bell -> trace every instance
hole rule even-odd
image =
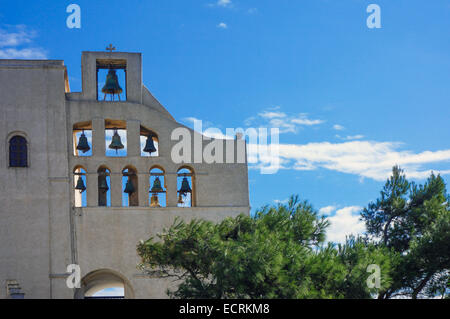
[[[160,181],[159,177],[156,177],[156,178],[150,192],[153,193],[157,193],[164,192],[164,190],[161,185],[161,181]]]
[[[101,177],[99,182],[98,189],[104,191],[102,192],[107,192],[109,189],[106,178],[105,174],[104,176]]]
[[[108,94],[112,95],[112,100],[114,100],[114,95],[117,93],[120,101],[120,94],[122,93],[122,89],[119,84],[117,75],[116,74],[116,70],[110,69],[109,70],[106,79],[104,87],[102,88],[102,92],[105,94],[104,99],[106,99],[106,95]]]
[[[161,204],[160,206],[158,196],[157,194],[153,194],[151,197],[151,202],[150,206],[153,207],[161,207]]]
[[[188,193],[192,191],[190,187],[188,179],[185,176],[182,181],[182,184],[180,190],[179,189],[180,194],[186,195]]]
[[[126,193],[129,195],[133,194],[135,191],[135,189],[130,179],[131,178],[128,178],[124,191]]]
[[[90,146],[89,146],[87,138],[84,133],[84,129],[79,139],[78,145],[77,146],[77,150],[79,150],[83,152],[84,153],[88,152],[90,150]]]
[[[144,150],[142,151],[146,152],[150,153],[150,154],[157,151],[157,150],[154,144],[153,139],[151,135],[150,134],[147,138],[146,144]]]
[[[75,188],[75,189],[80,191],[80,193],[83,193],[86,189],[85,185],[84,184],[83,180],[80,175],[78,178],[77,184]]]
[[[115,149],[117,154],[117,150],[125,148],[121,141],[120,135],[118,133],[117,129],[114,129],[114,135],[113,135],[111,144],[109,146],[110,149]]]

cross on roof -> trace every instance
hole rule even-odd
[[[106,50],[111,52],[111,54],[113,50],[116,50],[115,46],[114,48],[112,44],[109,44],[109,47],[106,48]]]

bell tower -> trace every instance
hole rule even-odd
[[[100,102],[123,102],[142,103],[142,57],[140,53],[134,53],[116,52],[114,47],[111,45],[106,48],[109,52],[98,52],[86,51],[82,52],[82,89],[81,100],[97,100]],[[123,77],[119,75],[119,78],[123,78],[124,88],[119,83],[118,74],[123,71]],[[108,71],[106,76],[100,74],[103,69]]]
[[[245,149],[245,139],[208,141],[197,132],[177,122],[143,83],[141,53],[117,52],[111,44],[105,52],[82,52],[82,92],[70,92],[68,72],[63,61],[43,60],[0,60],[0,109],[4,111],[0,117],[0,135],[4,142],[4,156],[0,156],[0,175],[7,186],[0,194],[0,215],[4,221],[0,224],[0,264],[0,282],[9,284],[7,289],[0,290],[0,298],[11,297],[16,289],[16,297],[45,298],[77,298],[90,297],[99,289],[122,286],[125,298],[167,298],[166,291],[172,284],[165,279],[148,276],[135,268],[139,260],[135,246],[140,240],[156,235],[180,218],[188,221],[194,218],[215,221],[241,214],[249,214],[248,177],[247,161],[239,161],[238,149]],[[194,151],[197,138],[204,148],[212,142],[223,146],[223,154],[213,163],[197,163],[188,159],[180,162],[172,154],[180,140],[174,139],[174,132],[181,132],[188,145],[186,150]],[[67,286],[67,265],[78,265],[81,273],[81,288],[75,291]]]

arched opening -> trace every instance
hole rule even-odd
[[[122,205],[124,207],[132,207],[139,206],[138,193],[138,181],[137,170],[131,166],[126,166],[122,172],[123,175],[122,180],[122,190],[123,188]]]
[[[118,285],[102,289],[91,296],[86,296],[85,299],[124,299],[124,290],[123,285]]]
[[[107,167],[103,166],[102,166],[97,170],[98,176],[98,205],[101,206],[110,207],[111,205],[111,193],[110,189],[111,181],[111,172]]]
[[[120,120],[111,120],[107,119],[105,122],[105,136],[106,152],[106,156],[111,157],[127,157],[127,140],[126,121]]]
[[[92,272],[86,275],[81,281],[81,287],[76,294],[76,298],[81,299],[85,298],[86,299],[134,299],[134,292],[128,280],[123,276],[117,272],[107,269],[100,269]]]
[[[187,166],[183,166],[178,170],[177,175],[178,203],[177,207],[195,207],[195,175],[193,169]]]
[[[73,125],[73,134],[72,132],[73,140],[73,150],[74,150],[73,154],[76,156],[92,156],[92,124],[89,120],[85,122],[80,122]]]
[[[149,189],[150,195],[150,207],[155,208],[166,207],[166,191],[165,176],[165,172],[163,168],[158,166],[155,166],[150,169],[150,191]]]
[[[9,167],[28,167],[28,145],[27,141],[25,137],[20,135],[15,135],[9,139]]]
[[[86,171],[82,166],[78,166],[74,169],[73,173],[74,189],[74,199],[75,207],[86,207],[87,205],[86,189],[87,189]]]
[[[140,134],[141,156],[144,157],[158,157],[159,155],[159,142],[158,135],[153,130],[143,127],[145,126],[140,126]]]

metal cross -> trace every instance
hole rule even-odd
[[[116,48],[111,45],[113,44],[109,44],[109,47],[106,48],[107,51],[110,51],[111,54],[113,50],[116,50]]]

